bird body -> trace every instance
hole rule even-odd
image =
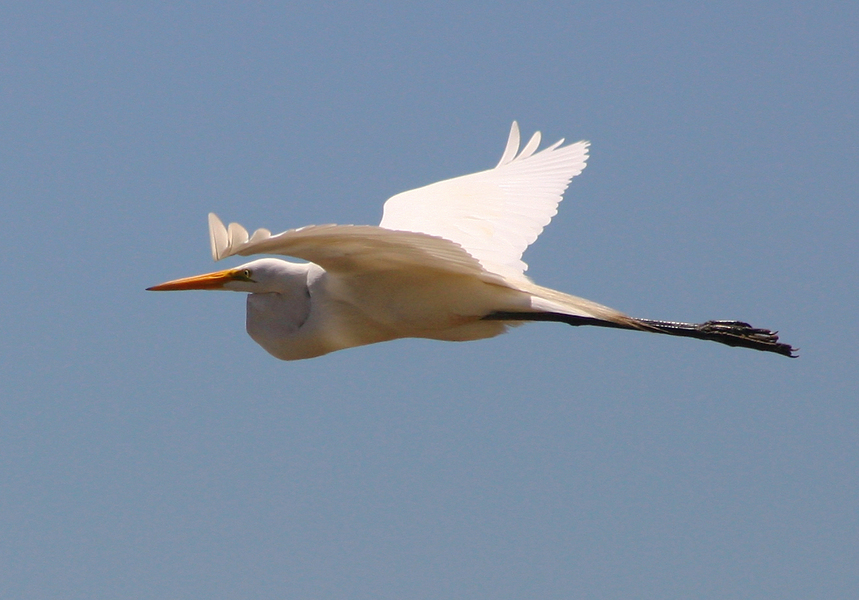
[[[537,132],[519,153],[519,130],[514,121],[503,157],[494,169],[447,180],[396,195],[386,202],[380,226],[325,225],[289,230],[277,235],[260,228],[251,235],[236,222],[225,227],[217,216],[209,214],[211,250],[215,261],[232,255],[281,254],[310,261],[302,264],[266,257],[232,269],[168,282],[150,290],[220,289],[247,292],[247,330],[250,336],[273,356],[285,360],[309,358],[346,348],[408,337],[461,341],[489,338],[525,321],[557,321],[575,325],[595,325],[709,339],[727,344],[792,355],[792,347],[779,343],[776,334],[738,321],[710,321],[701,325],[637,319],[597,303],[534,284],[524,273],[527,267],[520,257],[551,219],[571,179],[585,168],[588,142],[562,146],[563,140],[537,153],[540,136]]]
[[[253,282],[240,279],[229,280],[222,287],[226,290],[251,292],[247,297],[247,331],[251,338],[275,357],[285,360],[309,358],[342,349],[401,338],[412,337],[451,341],[467,341],[493,337],[520,323],[516,321],[489,320],[484,317],[496,311],[525,312],[539,310],[540,306],[557,311],[564,310],[563,299],[570,305],[567,309],[571,314],[582,314],[587,307],[596,319],[601,309],[617,316],[621,314],[585,300],[563,295],[540,297],[539,286],[530,286],[530,291],[460,273],[451,273],[433,269],[401,269],[342,274],[330,273],[313,263],[299,264],[272,258],[263,258],[238,267],[234,276],[253,278]]]

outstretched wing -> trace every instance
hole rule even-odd
[[[386,202],[380,227],[393,230],[419,232],[447,239],[457,243],[481,263],[486,270],[513,279],[522,279],[527,266],[521,259],[524,250],[535,240],[557,212],[557,207],[572,178],[580,173],[586,165],[588,142],[582,141],[562,148],[563,139],[542,151],[535,153],[540,141],[540,132],[535,133],[520,153],[519,127],[514,120],[506,148],[498,165],[493,169],[447,180],[395,195]]]
[[[250,236],[240,224],[232,223],[227,228],[214,213],[209,213],[209,225],[212,254],[216,261],[232,255],[275,254],[290,256],[313,262],[330,272],[356,274],[367,272],[402,269],[430,269],[479,277],[486,282],[504,284],[503,279],[486,271],[477,260],[459,246],[451,241],[422,233],[391,230],[374,226],[334,225],[308,226],[273,235],[267,229],[258,229]]]

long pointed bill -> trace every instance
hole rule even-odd
[[[192,290],[212,290],[223,289],[224,284],[234,281],[249,281],[243,269],[229,269],[221,271],[179,279],[171,281],[147,288],[148,291],[169,291]]]

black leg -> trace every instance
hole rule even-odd
[[[770,330],[754,328],[746,322],[736,321],[713,320],[698,324],[631,318],[626,322],[616,322],[587,317],[545,312],[511,312],[500,311],[491,313],[482,318],[490,320],[531,321],[545,321],[562,322],[574,326],[595,326],[644,331],[713,341],[731,346],[747,348],[775,353],[790,357],[796,357],[794,348],[787,344],[779,343],[777,333]]]

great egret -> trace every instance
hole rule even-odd
[[[461,341],[489,338],[525,321],[557,321],[576,326],[589,325],[644,331],[716,341],[720,343],[793,356],[794,348],[778,341],[777,333],[738,321],[711,321],[695,324],[632,318],[606,306],[534,284],[524,273],[527,267],[520,257],[557,212],[557,206],[571,179],[586,167],[588,141],[562,146],[564,139],[537,153],[541,133],[536,132],[520,153],[519,127],[514,121],[502,159],[494,169],[446,180],[393,196],[385,204],[380,226],[327,225],[302,227],[274,235],[262,228],[251,234],[235,222],[226,227],[214,213],[209,215],[211,250],[216,261],[232,255],[273,254],[296,257],[310,262],[301,264],[266,257],[223,271],[167,282],[147,289],[157,290],[223,289],[250,293],[247,299],[247,330],[250,336],[277,359],[289,360],[310,358],[346,348],[406,337]]]

